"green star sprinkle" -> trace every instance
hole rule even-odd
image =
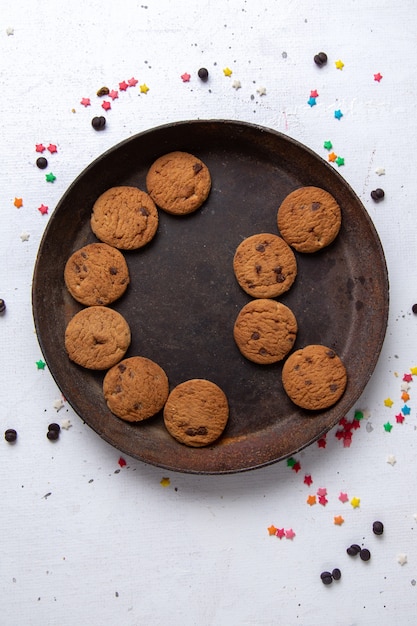
[[[51,172],[45,176],[47,182],[54,182],[56,180],[56,176]]]
[[[340,167],[340,166],[344,165],[344,158],[339,156],[338,156],[336,160],[336,164]]]
[[[325,141],[323,145],[323,147],[327,150],[331,150],[333,146],[331,141]]]
[[[44,370],[46,365],[45,361],[39,360],[36,363],[37,369],[40,370]]]
[[[292,468],[296,464],[296,460],[292,457],[287,460],[287,466]]]
[[[392,425],[390,422],[386,422],[384,425],[384,429],[386,432],[390,432],[391,431],[393,426]]]
[[[362,420],[364,417],[363,412],[358,410],[356,410],[354,414],[354,419],[358,421]]]

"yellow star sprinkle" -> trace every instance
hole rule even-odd
[[[277,530],[277,529],[274,525],[270,525],[272,526],[268,527],[268,532],[270,536],[276,535],[275,534]]]
[[[140,85],[140,92],[145,94],[149,91],[149,87],[145,84],[141,84],[143,85]]]
[[[14,206],[17,208],[21,208],[23,206],[23,202],[22,198],[17,198],[17,196],[14,200]]]
[[[413,376],[416,375],[417,377],[417,366],[415,366],[410,368],[410,371]]]
[[[393,405],[394,404],[391,398],[386,398],[384,401],[384,405],[389,408],[391,408]]]
[[[168,487],[170,484],[170,479],[167,477],[163,477],[160,482],[161,486],[164,487]]]
[[[344,66],[344,64],[340,59],[335,62],[335,64],[336,68],[340,70],[342,70]]]
[[[232,74],[232,70],[228,67],[227,67],[223,69],[223,72],[225,76],[230,77]]]
[[[344,518],[340,515],[334,517],[334,524],[337,525],[341,526],[344,522]]]
[[[354,497],[353,497],[350,502],[353,508],[358,508],[360,505],[360,498]]]

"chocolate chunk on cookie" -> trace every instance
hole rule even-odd
[[[210,444],[217,440],[223,432],[228,420],[229,412],[228,402],[225,393],[213,382],[203,379],[191,379],[177,385],[170,393],[163,411],[165,425],[169,433],[180,442],[191,447],[202,447]]]
[[[129,186],[119,186],[108,189],[94,203],[90,222],[92,230],[99,240],[122,250],[131,250],[141,248],[152,240],[156,233],[158,226],[158,212],[154,202],[147,193],[135,187]]]
[[[107,305],[118,299],[125,291],[129,283],[129,270],[123,254],[117,249],[104,243],[93,243],[83,247],[72,254],[65,265],[64,278],[67,289],[75,299],[86,306],[101,305]]]
[[[297,265],[295,256],[289,245],[279,236],[268,233],[257,233],[243,240],[236,249],[233,261],[233,267],[236,279],[241,287],[250,295],[257,298],[271,298],[276,297],[289,290],[295,280],[297,273]]]
[[[195,211],[201,206],[208,196],[211,188],[211,177],[207,166],[197,157],[187,152],[175,151],[162,156],[151,165],[146,178],[146,186],[149,194],[157,206],[166,212],[177,215],[184,215]]]
[[[120,361],[124,356],[130,344],[131,336],[129,325],[122,315],[115,310],[102,306],[91,306],[80,311],[71,319],[66,328],[65,335],[65,348],[70,359],[79,365],[89,369],[98,370],[108,369]]]
[[[284,389],[294,404],[302,408],[312,410],[319,410],[328,408],[336,403],[342,396],[345,390],[347,382],[347,374],[345,366],[338,355],[331,349],[322,345],[308,345],[290,355],[284,364],[282,372],[282,380]]]
[[[311,186],[297,189],[289,194],[283,201],[278,209],[277,222],[279,231],[284,240],[298,252],[311,253],[318,251],[332,243],[338,234],[340,229],[342,216],[340,207],[334,197],[323,189]]]
[[[277,362],[283,359],[293,347],[296,337],[298,328],[296,319],[292,311],[286,305],[271,299],[257,299],[251,301],[242,308],[236,319],[233,332],[235,341],[241,353],[249,360],[259,364],[269,364]]]
[[[139,356],[134,356],[123,360],[109,370],[106,374],[103,381],[103,391],[106,402],[111,412],[123,420],[131,422],[137,422],[145,420],[153,416],[163,408],[169,393],[168,377],[162,367],[155,362],[147,358]]]

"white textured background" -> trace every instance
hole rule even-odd
[[[15,428],[19,436],[17,445],[0,444],[1,509],[0,522],[0,624],[71,626],[77,624],[138,626],[309,625],[415,624],[417,603],[417,496],[417,378],[410,384],[410,414],[401,426],[394,421],[401,406],[401,375],[417,364],[416,333],[417,318],[410,310],[417,298],[415,181],[417,6],[414,0],[302,1],[235,0],[187,2],[160,0],[106,2],[0,0],[0,297],[5,299],[8,311],[0,319],[1,364],[0,429]],[[240,475],[212,477],[171,474],[126,457],[127,467],[118,467],[119,453],[96,436],[66,405],[57,413],[53,403],[61,396],[48,371],[38,371],[35,362],[42,358],[34,331],[31,309],[31,279],[39,242],[53,208],[70,183],[94,158],[121,140],[155,125],[193,118],[228,118],[262,124],[301,141],[326,159],[323,142],[329,139],[346,164],[338,169],[360,197],[375,224],[385,250],[391,285],[390,319],[386,340],[375,373],[356,408],[370,411],[347,449],[330,431],[325,450],[315,444],[296,457],[302,467],[298,474],[283,463]],[[102,85],[117,89],[119,81],[137,78],[139,85],[120,94],[106,114],[95,94]],[[58,154],[48,155],[49,168],[58,178],[50,185],[36,165],[35,143],[57,144]],[[47,423],[66,419],[73,424],[54,445],[45,438]],[[364,543],[373,553],[369,564],[349,558],[344,551],[353,542]],[[320,582],[320,571],[339,566],[343,579],[327,588]],[[328,505],[309,506],[305,500],[321,486],[327,489]],[[270,524],[295,530],[293,541],[268,536]],[[90,126],[91,117],[103,114],[108,118],[105,132],[97,133]],[[359,509],[338,500],[340,490],[360,498]],[[318,69],[312,57],[322,49],[329,55],[328,66]],[[375,518],[385,522],[385,535],[376,538],[370,529]],[[370,190],[382,186],[387,197],[377,205],[370,198]],[[197,79],[197,69],[207,66],[211,77],[206,84]],[[315,107],[306,104],[312,88],[320,93]],[[341,528],[332,522],[339,513],[346,519]],[[45,217],[36,209],[43,203],[50,208]],[[80,98],[91,97],[92,106],[83,108]],[[314,478],[310,488],[302,482],[306,473]],[[335,108],[345,113],[340,122],[333,118]],[[184,71],[192,74],[189,84],[180,80]],[[395,401],[391,410],[383,405],[388,396]],[[398,554],[407,554],[407,564],[399,565]],[[145,82],[150,89],[142,95],[137,87]],[[346,64],[341,72],[334,67],[339,58]],[[23,208],[14,207],[14,198],[23,198]],[[389,420],[394,426],[389,434],[382,427]],[[234,73],[229,79],[222,72],[227,65]],[[165,475],[171,480],[166,488],[159,483]],[[384,77],[378,84],[372,76],[379,71]],[[232,88],[234,79],[242,82],[239,91]],[[378,167],[386,168],[384,177],[375,174]],[[386,463],[389,455],[395,455],[396,464]]]

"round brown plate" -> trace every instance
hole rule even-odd
[[[78,415],[104,439],[119,450],[145,462],[171,470],[212,474],[229,473],[257,468],[288,457],[319,438],[353,407],[364,389],[376,365],[386,330],[388,311],[388,280],[383,250],[371,220],[354,192],[331,166],[306,147],[278,132],[246,123],[219,120],[203,121],[196,120],[161,126],[139,134],[115,146],[93,162],[70,186],[51,216],[40,246],[33,279],[33,312],[39,342],[47,365],[61,390]],[[128,319],[133,338],[127,356],[142,355],[157,361],[167,372],[171,388],[188,378],[206,378],[218,384],[228,396],[231,415],[224,435],[215,445],[205,448],[190,448],[179,443],[166,432],[161,414],[136,426],[120,420],[109,412],[102,394],[103,373],[86,370],[69,361],[64,351],[64,331],[69,320],[81,307],[66,291],[63,276],[65,262],[75,250],[95,240],[89,222],[93,203],[102,192],[114,185],[135,185],[144,190],[147,170],[156,158],[175,149],[194,153],[208,165],[212,178],[212,191],[202,208],[187,217],[175,217],[160,211],[160,225],[154,241],[143,249],[125,254],[132,280],[124,296],[112,306]],[[300,325],[295,350],[309,343],[321,343],[333,348],[343,360],[348,372],[348,386],[341,400],[329,410],[312,413],[295,407],[286,396],[281,385],[281,365],[260,366],[243,359],[233,340],[233,326],[238,310],[251,299],[239,286],[234,277],[232,263],[235,250],[242,239],[258,232],[278,233],[276,222],[277,206],[290,191],[307,184],[324,188],[334,196],[342,208],[342,228],[334,243],[318,254],[296,254],[299,274],[292,288],[280,300],[292,309]]]

